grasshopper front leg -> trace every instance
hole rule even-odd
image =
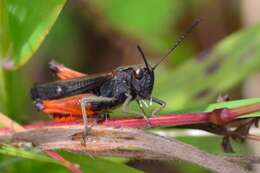
[[[160,105],[159,108],[155,109],[152,113],[152,115],[155,115],[159,112],[164,108],[165,108],[166,104],[166,102],[162,100],[155,97],[151,97],[151,101]]]
[[[141,116],[145,119],[145,121],[149,123],[149,118],[144,114],[144,110],[140,109],[142,110],[142,112],[130,111],[129,109],[129,105],[133,98],[133,96],[129,94],[127,94],[127,98],[123,104],[122,108],[122,112],[126,113],[133,114]],[[138,101],[139,106],[140,106],[140,102]]]

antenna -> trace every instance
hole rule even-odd
[[[190,27],[185,31],[183,35],[179,37],[172,48],[168,50],[168,52],[155,64],[152,68],[152,70],[156,69],[159,64],[163,61],[164,61],[165,58],[169,56],[168,55],[174,51],[186,37],[186,36],[190,34],[193,30],[201,21],[201,19],[194,21]]]
[[[147,60],[147,58],[146,58],[142,49],[139,44],[138,46],[137,44],[137,48],[141,55],[147,68],[150,70],[152,70],[151,66],[150,65]]]

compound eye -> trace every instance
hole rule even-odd
[[[138,69],[134,71],[134,77],[139,80],[143,77],[143,71],[140,69]]]

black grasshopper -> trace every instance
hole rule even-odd
[[[67,68],[62,65],[55,63],[50,63],[50,69],[62,80],[36,85],[31,89],[31,94],[37,109],[46,113],[51,114],[64,120],[64,117],[69,120],[73,120],[83,116],[83,118],[86,129],[88,129],[87,122],[88,124],[87,118],[103,114],[107,115],[111,110],[119,106],[122,108],[122,112],[139,115],[143,116],[148,122],[148,119],[144,113],[143,109],[142,109],[144,101],[148,100],[159,105],[160,106],[151,113],[154,115],[164,108],[166,104],[164,101],[152,96],[152,92],[154,83],[154,71],[163,60],[177,47],[199,22],[200,21],[195,21],[184,34],[184,35],[180,37],[172,48],[153,66],[149,64],[140,46],[137,47],[142,57],[144,64],[120,67],[109,73],[94,75],[88,75],[77,72]],[[142,111],[138,112],[135,112],[128,110],[128,105],[132,100],[136,100]]]

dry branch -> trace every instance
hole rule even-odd
[[[118,156],[131,158],[148,159],[171,160],[181,160],[190,162],[201,166],[212,171],[220,173],[245,173],[249,172],[245,170],[236,163],[220,156],[212,155],[197,149],[190,145],[171,139],[166,138],[149,133],[139,129],[124,127],[112,127],[97,125],[92,128],[85,144],[82,144],[82,136],[83,126],[79,124],[73,125],[47,126],[40,128],[34,128],[32,127],[24,132],[12,133],[0,133],[0,143],[17,144],[17,143],[30,142],[36,147],[42,150],[62,149],[68,151],[89,155],[90,154],[94,156]]]

